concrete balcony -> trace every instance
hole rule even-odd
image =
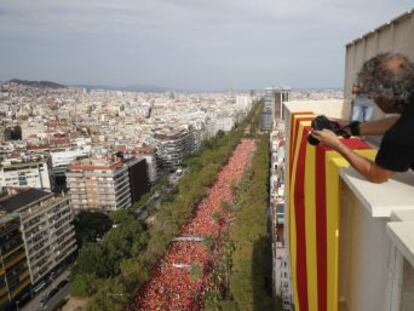
[[[399,174],[384,184],[373,184],[360,175],[336,152],[322,147],[312,147],[305,141],[311,119],[318,114],[347,119],[350,111],[350,107],[339,101],[309,101],[285,103],[287,169],[285,178],[286,184],[287,239],[289,246],[293,288],[295,304],[300,310],[337,311],[403,311],[414,310],[414,172]],[[375,148],[353,137],[346,143],[364,157],[374,159],[376,152]],[[301,151],[306,154],[300,157]]]

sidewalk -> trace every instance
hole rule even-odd
[[[25,311],[38,311],[42,310],[40,307],[40,303],[41,299],[45,296],[62,281],[67,278],[69,278],[70,273],[68,268],[67,270],[63,272],[52,282],[41,291],[33,298],[27,304],[20,308],[20,310]],[[64,298],[69,292],[69,284],[62,289],[51,299],[49,303],[47,303],[48,306],[56,300],[56,298],[60,298],[58,302]]]

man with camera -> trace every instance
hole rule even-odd
[[[342,143],[338,136],[331,130],[326,129],[313,131],[311,135],[324,145],[330,147],[340,153],[355,169],[373,183],[382,183],[388,180],[396,172],[404,172],[410,168],[414,169],[414,64],[403,55],[399,54],[385,53],[374,57],[365,63],[358,75],[359,91],[371,97],[379,108],[385,113],[395,115],[379,120],[363,123],[356,121],[350,123],[344,120],[335,120],[342,131],[354,136],[373,136],[384,135],[374,163],[354,152]]]

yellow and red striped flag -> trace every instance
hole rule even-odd
[[[339,195],[339,172],[341,168],[349,165],[345,159],[335,151],[320,145],[312,146],[306,141],[311,129],[311,121],[316,116],[310,112],[292,113],[290,124],[288,183],[288,191],[287,205],[289,233],[288,238],[295,307],[300,311],[338,311],[338,283],[339,235]],[[343,143],[360,154],[369,158],[374,158],[376,151],[356,137],[342,140]]]

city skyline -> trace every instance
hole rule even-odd
[[[215,90],[260,88],[264,85],[279,83],[298,88],[320,88],[343,87],[344,56],[343,46],[358,34],[365,33],[384,21],[403,13],[413,7],[409,1],[368,1],[361,3],[354,1],[314,1],[310,3],[305,1],[287,2],[259,1],[253,5],[246,1],[200,1],[196,3],[187,1],[114,1],[74,1],[70,2],[43,0],[29,5],[26,0],[0,4],[0,65],[2,69],[0,81],[16,78],[32,80],[47,80],[70,85],[79,84],[116,86],[147,85],[184,90]]]

